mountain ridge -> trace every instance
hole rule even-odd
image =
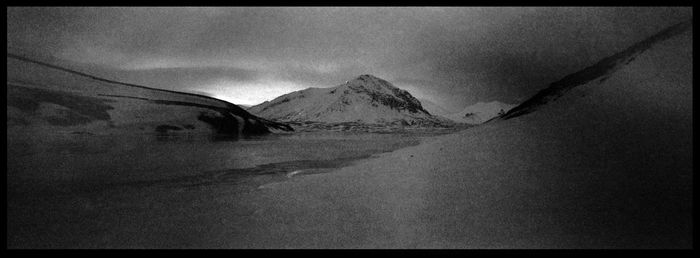
[[[533,96],[504,114],[499,118],[508,119],[528,114],[532,112],[545,104],[556,100],[567,92],[576,87],[587,83],[593,80],[600,79],[601,83],[617,70],[633,61],[637,56],[650,48],[657,43],[671,38],[692,28],[692,20],[688,20],[673,25],[629,47],[622,51],[607,57],[575,73],[570,74],[559,80],[550,84],[548,87],[541,90]]]
[[[12,128],[14,133],[27,130],[46,133],[64,131],[81,132],[95,134],[143,131],[160,133],[170,131],[186,131],[233,135],[253,135],[270,133],[269,129],[288,131],[294,130],[287,125],[254,116],[237,105],[216,98],[190,93],[154,88],[111,80],[74,70],[10,53],[7,53],[8,121],[8,129]]]
[[[392,123],[399,123],[408,125],[440,123],[441,119],[437,118],[424,109],[420,101],[414,97],[407,91],[399,88],[387,81],[369,74],[364,74],[344,83],[330,88],[310,88],[285,94],[274,99],[248,108],[249,112],[265,118],[280,121],[291,122],[307,121],[333,123],[358,122],[371,124]]]
[[[451,111],[442,106],[427,99],[423,99],[419,98],[418,100],[420,101],[424,109],[433,115],[442,116],[443,116],[450,114],[455,112]]]

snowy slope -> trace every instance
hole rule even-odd
[[[576,87],[590,82],[597,79],[601,83],[608,79],[612,73],[635,60],[637,56],[643,53],[654,44],[675,36],[679,33],[684,31],[693,24],[686,22],[671,27],[612,56],[606,58],[576,73],[567,76],[558,81],[554,82],[531,98],[509,111],[503,117],[506,119],[512,118],[532,112],[544,105],[554,101]],[[629,96],[628,100],[634,96]]]
[[[565,93],[549,88],[533,98],[551,101],[531,101],[517,110],[512,110],[508,119],[500,119],[416,146],[407,148],[328,174],[311,175],[266,189],[263,201],[257,200],[256,208],[260,210],[248,223],[267,227],[251,229],[245,240],[227,246],[277,247],[408,248],[693,248],[693,161],[692,34],[687,23],[652,38],[584,70],[584,79],[552,84],[569,90]],[[573,77],[582,78],[579,72]],[[587,73],[593,69],[599,73]]]
[[[508,104],[496,101],[492,101],[490,102],[479,102],[473,105],[467,107],[460,112],[446,115],[444,116],[457,122],[472,124],[480,124],[499,115],[499,114],[503,114],[517,105]]]
[[[248,111],[259,116],[280,121],[308,121],[330,123],[354,122],[378,124],[389,123],[416,124],[436,123],[441,120],[432,116],[422,107],[420,102],[404,90],[394,87],[391,83],[371,75],[362,75],[355,79],[338,86],[329,88],[311,88],[286,94],[274,99],[249,108]]]
[[[433,115],[440,116],[444,116],[452,113],[454,113],[437,104],[429,100],[425,99],[419,99],[420,102],[423,108],[431,114]]]
[[[268,127],[289,130],[287,126],[261,119],[230,103],[206,96],[150,88],[142,86],[122,83],[92,76],[87,74],[8,53],[7,58],[7,125],[8,131],[14,134],[45,135],[60,133],[114,134],[125,133],[175,133],[188,132],[236,135],[248,135],[269,133]]]

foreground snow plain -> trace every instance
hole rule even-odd
[[[505,120],[498,120],[412,147],[405,148],[333,173],[308,176],[302,180],[291,181],[266,190],[256,209],[255,223],[267,229],[269,234],[258,235],[249,242],[231,244],[236,246],[314,247],[463,248],[690,248],[692,243],[692,33],[687,31],[670,39],[617,56],[619,62],[602,76],[575,88],[559,99],[528,114]]]

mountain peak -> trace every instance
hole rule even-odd
[[[262,116],[266,118],[287,121],[349,122],[354,121],[360,121],[368,123],[378,123],[398,121],[430,121],[434,120],[429,112],[424,109],[419,101],[412,96],[409,92],[396,87],[389,82],[369,74],[363,74],[352,80],[338,86],[310,91],[306,90],[294,92],[281,96],[269,102],[250,108],[251,112]]]
[[[402,91],[402,90],[394,86],[394,85],[387,81],[378,77],[368,74],[363,74],[350,81],[347,81],[345,85],[348,85],[351,89],[360,90],[364,90],[364,89],[382,92],[389,93],[393,92],[398,93]]]
[[[374,76],[370,74],[364,74],[359,76],[352,80],[348,81],[348,83],[352,82],[359,83],[363,84],[372,83],[386,84],[392,86],[389,82],[378,77]]]
[[[359,76],[358,75],[357,79],[379,79],[379,78],[373,75],[369,74],[363,74]]]

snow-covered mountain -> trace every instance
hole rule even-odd
[[[386,81],[371,75],[361,75],[355,79],[331,88],[311,88],[286,94],[247,109],[249,112],[268,119],[291,122],[305,121],[331,123],[337,123],[354,122],[370,124],[393,124],[414,125],[419,124],[423,125],[441,123],[445,121],[432,115],[422,107],[421,103],[408,92],[398,88]]]
[[[457,122],[472,124],[480,124],[508,111],[517,105],[508,104],[497,101],[493,101],[489,102],[479,102],[473,105],[467,107],[460,112],[446,115],[444,116]]]
[[[59,66],[7,53],[7,123],[8,135],[25,135],[31,137],[46,137],[59,134],[91,134],[106,135],[128,133],[207,133],[233,135],[252,135],[270,133],[269,128],[284,130],[292,130],[289,126],[259,118],[233,104],[207,96],[152,88],[109,80]]]
[[[256,215],[254,225],[263,225],[264,229],[256,228],[257,235],[246,235],[238,244],[243,247],[266,242],[265,248],[311,247],[316,248],[579,248],[583,249],[630,248],[692,248],[694,241],[694,198],[693,101],[693,34],[691,21],[669,29],[552,84],[502,117],[472,129],[440,137],[338,170],[276,186],[264,203],[256,203],[264,211]],[[298,241],[291,244],[280,241],[293,234]],[[339,235],[338,224],[350,229]],[[371,235],[358,241],[357,235]],[[362,215],[349,211],[365,211]],[[316,225],[318,230],[307,230]]]

